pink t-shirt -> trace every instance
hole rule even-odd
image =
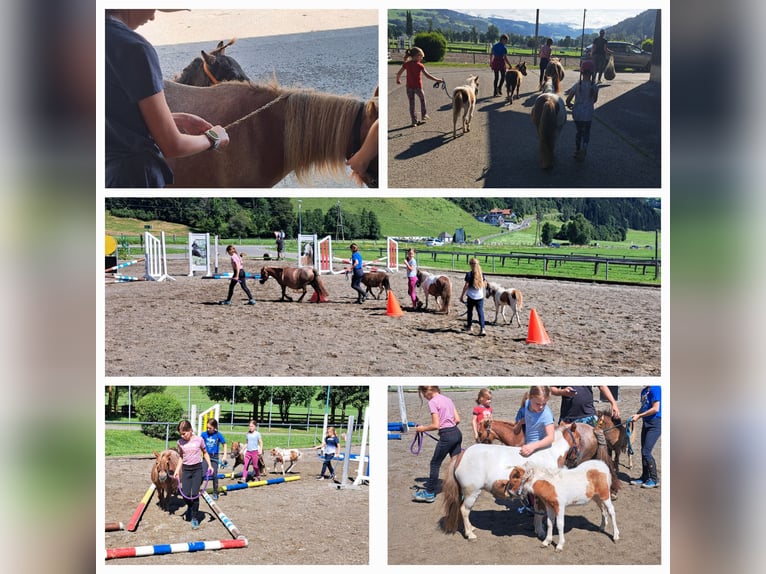
[[[431,414],[437,413],[439,418],[439,429],[442,429],[456,426],[455,413],[455,409],[454,404],[451,399],[441,394],[437,394],[428,401],[429,407]]]
[[[231,257],[231,261],[233,272],[235,276],[238,274],[238,270],[242,267],[242,261],[240,256],[238,253],[234,253],[229,257]]]
[[[179,439],[177,443],[182,453],[182,459],[183,465],[191,466],[200,463],[202,460],[202,454],[205,450],[204,440],[197,435],[193,435],[189,441],[185,441],[184,439]]]
[[[540,58],[550,59],[552,51],[552,46],[550,46],[546,44],[545,44],[541,46],[539,54]]]

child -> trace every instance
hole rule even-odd
[[[438,430],[439,438],[430,462],[430,472],[424,490],[417,490],[413,496],[414,501],[431,503],[435,502],[435,490],[438,484],[440,466],[448,453],[451,458],[461,453],[462,434],[457,426],[461,420],[452,400],[441,394],[439,386],[418,386],[418,393],[422,402],[423,398],[427,399],[432,422],[427,425],[415,425],[415,431],[419,433]]]
[[[469,262],[471,270],[466,274],[464,286],[460,298],[461,303],[467,304],[467,324],[464,329],[470,332],[472,329],[473,311],[476,307],[480,326],[480,336],[485,336],[485,322],[483,306],[485,293],[484,290],[484,279],[479,260],[473,256]]]
[[[206,450],[211,460],[213,471],[213,488],[212,499],[218,500],[218,473],[219,465],[222,467],[226,466],[227,447],[225,438],[218,430],[218,421],[212,417],[207,423],[207,429],[199,435],[205,443]],[[219,445],[223,445],[223,455],[219,457]]]
[[[634,422],[642,418],[641,443],[642,469],[641,478],[629,481],[633,485],[639,485],[645,488],[654,488],[659,486],[659,482],[656,462],[652,454],[653,449],[661,434],[661,386],[644,386],[641,392],[641,405],[638,413],[631,416],[629,421]]]
[[[580,73],[580,80],[566,91],[566,107],[572,110],[572,114],[576,127],[576,150],[573,157],[579,161],[583,161],[586,155],[590,137],[591,126],[594,113],[594,105],[598,97],[598,87],[593,82],[594,63],[590,60],[582,61]],[[576,102],[572,105],[573,98]]]
[[[327,430],[327,434],[320,448],[323,448],[323,463],[320,474],[317,476],[317,480],[323,480],[327,478],[332,479],[336,477],[331,463],[333,459],[339,451],[340,443],[335,428],[331,426]],[[326,478],[325,474],[325,470],[329,470],[330,475]]]
[[[179,490],[182,496],[187,502],[186,520],[191,522],[191,528],[195,530],[199,528],[199,522],[198,517],[200,489],[203,481],[202,458],[207,464],[207,473],[212,475],[213,471],[211,461],[205,447],[205,443],[201,437],[194,435],[191,423],[187,420],[182,420],[177,427],[181,437],[176,444],[181,455],[174,474],[179,479]]]
[[[524,414],[525,424],[525,444],[521,447],[520,454],[526,457],[538,450],[550,447],[553,443],[555,430],[554,419],[551,409],[547,405],[551,393],[550,386],[530,386],[529,397],[526,402]]]
[[[248,467],[251,461],[254,466],[254,479],[260,479],[259,462],[259,455],[263,450],[262,434],[257,429],[257,423],[254,419],[249,421],[249,430],[246,434],[246,451],[244,457],[244,467],[242,473],[242,481],[247,483],[248,473]]]
[[[479,433],[479,429],[483,423],[484,419],[492,416],[492,408],[491,406],[492,394],[490,390],[486,388],[482,388],[479,392],[476,401],[477,405],[473,408],[472,417],[472,425],[474,440],[478,440]]]
[[[413,47],[405,51],[405,56],[403,65],[397,73],[396,78],[397,85],[401,83],[400,76],[405,71],[407,72],[406,89],[409,102],[410,115],[413,127],[423,123],[430,119],[427,113],[421,74],[436,82],[443,82],[444,80],[431,75],[425,68],[421,61],[425,55],[422,49],[418,47]],[[420,98],[422,121],[418,123],[415,112],[415,94]]]
[[[233,245],[228,245],[226,249],[227,254],[231,257],[231,261],[233,273],[232,277],[230,281],[227,299],[219,302],[222,305],[231,305],[231,300],[237,283],[241,283],[240,284],[248,297],[247,305],[255,305],[256,302],[246,284],[246,274],[244,270],[241,258]]]
[[[415,251],[413,247],[407,250],[404,263],[407,270],[407,283],[408,295],[410,296],[412,303],[412,310],[416,310],[419,302],[417,295],[417,274],[418,266],[415,257]]]

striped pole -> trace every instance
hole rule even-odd
[[[132,532],[136,530],[137,525],[151,498],[156,489],[156,485],[152,483],[146,492],[127,525],[127,530]]]
[[[247,539],[236,539],[234,540],[219,540],[188,542],[162,545],[129,547],[123,548],[106,548],[106,559],[135,557],[199,551],[238,548],[245,548],[248,544]]]
[[[146,281],[145,277],[138,277],[126,275],[114,274],[110,278],[114,279],[119,282],[142,281]]]
[[[224,492],[268,485],[269,485],[298,480],[302,477],[298,476],[282,477],[245,483],[241,483],[219,486],[219,491]],[[206,490],[207,493],[212,493],[212,487]]]
[[[143,258],[138,259],[124,262],[115,266],[105,269],[105,272],[112,272],[125,267],[133,265],[139,262],[144,261],[144,258]]]
[[[232,279],[233,275],[232,271],[227,273],[222,273],[214,274],[213,277],[215,279]],[[260,274],[253,274],[245,271],[245,278],[254,279],[260,279]]]
[[[227,515],[222,512],[220,508],[205,491],[201,494],[210,507],[211,509],[221,521],[230,533],[235,539],[243,539],[245,538],[238,529],[227,516]]]
[[[105,525],[105,532],[109,532],[125,530],[125,525],[121,522],[107,522]]]

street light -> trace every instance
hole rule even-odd
[[[302,200],[298,200],[298,206],[299,226],[299,236],[302,232]]]

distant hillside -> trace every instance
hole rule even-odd
[[[470,32],[474,27],[477,33],[482,34],[486,32],[490,24],[496,26],[500,33],[534,37],[535,23],[501,18],[481,18],[451,10],[435,9],[433,10],[411,10],[414,32],[419,32],[431,29],[444,31],[451,30],[459,32]],[[646,10],[640,14],[605,29],[610,39],[638,43],[644,39],[654,37],[655,10]],[[555,42],[566,37],[579,38],[582,31],[580,27],[565,24],[540,21],[539,35],[553,38]],[[393,9],[388,11],[389,37],[397,37],[406,27],[406,10]],[[585,28],[586,39],[590,39],[598,34],[599,28]]]

